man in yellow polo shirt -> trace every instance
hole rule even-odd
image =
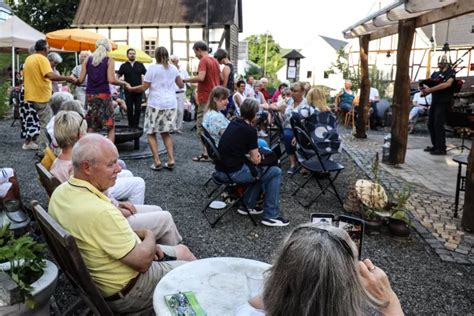
[[[23,69],[24,80],[25,100],[27,102],[36,110],[39,118],[40,124],[39,148],[41,153],[47,145],[46,131],[46,127],[52,116],[52,111],[49,104],[52,94],[52,85],[51,81],[65,81],[73,83],[77,80],[72,77],[61,76],[54,73],[52,69],[49,61],[46,57],[49,51],[49,46],[45,40],[38,40],[35,45],[35,53],[26,58]],[[37,149],[35,145],[30,145],[30,148],[23,148],[26,149]]]
[[[145,229],[133,231],[127,220],[104,193],[109,187],[113,186],[121,169],[117,162],[118,154],[116,147],[110,140],[98,134],[88,134],[79,140],[73,148],[72,157],[74,175],[55,190],[49,203],[49,214],[67,231],[74,237],[83,258],[92,278],[112,310],[122,313],[135,313],[151,307],[154,288],[163,275],[184,262],[179,260],[189,261],[196,259],[184,245],[172,246],[156,245],[154,233]],[[165,256],[174,257],[178,261],[155,261]]]

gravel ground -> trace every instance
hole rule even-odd
[[[193,163],[190,158],[201,151],[194,133],[190,132],[191,124],[187,123],[184,135],[174,135],[177,165],[174,171],[163,170],[159,172],[150,170],[151,159],[133,160],[126,161],[129,169],[136,175],[144,178],[147,184],[146,203],[159,205],[171,212],[184,238],[184,243],[200,258],[219,256],[229,256],[250,258],[270,262],[272,254],[284,236],[293,228],[299,224],[308,221],[311,212],[326,212],[340,214],[344,212],[332,196],[324,196],[308,210],[301,207],[291,195],[296,185],[291,181],[301,181],[299,175],[291,179],[284,175],[280,200],[282,209],[291,222],[288,227],[282,228],[254,227],[248,219],[234,212],[227,214],[215,229],[211,229],[200,212],[206,201],[202,185],[208,178],[213,169],[210,163]],[[399,297],[406,314],[431,314],[472,315],[474,302],[474,267],[444,262],[414,233],[407,239],[397,239],[386,233],[366,236],[363,245],[363,258],[369,258],[388,273],[392,286]],[[46,193],[37,180],[34,164],[36,160],[33,152],[21,150],[22,141],[19,136],[19,123],[12,129],[9,121],[1,120],[0,128],[0,166],[13,167],[17,172],[24,201],[39,200],[45,207],[47,202]],[[55,297],[62,311],[75,297],[76,293],[61,274]],[[359,172],[346,155],[342,154],[340,158],[346,168],[337,181],[337,186],[343,195],[352,175]]]

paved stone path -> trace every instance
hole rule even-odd
[[[392,166],[381,163],[380,177],[383,185],[391,190],[398,190],[408,183],[412,189],[412,194],[408,203],[408,208],[412,216],[412,226],[444,261],[455,262],[465,264],[474,264],[474,235],[463,231],[460,226],[463,202],[463,192],[461,195],[458,218],[454,218],[454,207],[455,191],[458,166],[451,158],[460,154],[460,150],[452,150],[445,156],[434,156],[422,150],[431,143],[428,136],[414,136],[410,134],[405,164],[398,166]],[[370,170],[377,151],[382,158],[383,138],[387,133],[369,131],[367,139],[356,139],[351,134],[351,130],[341,127],[340,132],[343,139],[343,148],[368,177],[372,177]],[[460,145],[461,139],[447,139],[448,149]],[[466,142],[466,146],[471,146],[470,142]]]

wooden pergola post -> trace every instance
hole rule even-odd
[[[413,42],[416,22],[415,19],[399,20],[398,31],[397,66],[392,109],[393,117],[391,132],[391,142],[390,153],[388,163],[395,164],[399,164],[404,163],[407,148],[408,134],[408,121],[410,105],[410,85],[409,68],[411,48]]]
[[[359,37],[360,55],[360,68],[361,78],[360,91],[359,102],[356,125],[356,131],[354,136],[357,138],[366,138],[367,113],[367,105],[369,104],[370,84],[368,64],[368,58],[369,44],[370,38],[368,34],[363,36]]]
[[[474,232],[474,146],[471,146],[470,153],[468,159],[468,163],[465,182],[465,188],[464,203],[462,217],[461,225],[466,231],[470,232]],[[474,138],[472,138],[472,142],[474,143]]]

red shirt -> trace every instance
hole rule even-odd
[[[271,97],[268,91],[264,88],[263,88],[259,91],[264,95],[265,101],[269,100]]]
[[[206,104],[208,101],[209,95],[213,88],[220,84],[220,69],[219,64],[215,58],[209,56],[205,56],[200,59],[198,67],[198,72],[203,71],[207,71],[205,76],[204,81],[198,82],[197,87],[197,100],[199,104]]]

